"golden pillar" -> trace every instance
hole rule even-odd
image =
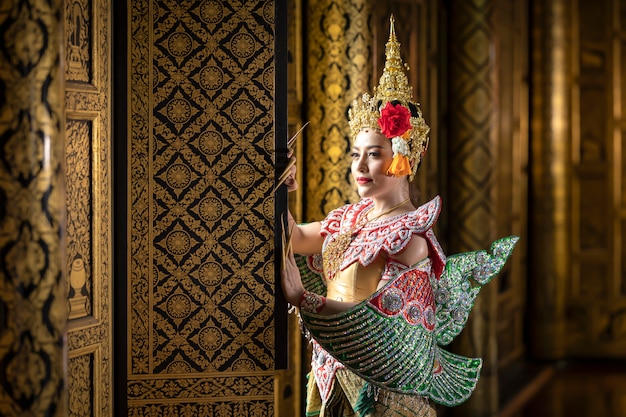
[[[448,221],[450,233],[448,239],[448,253],[455,253],[489,248],[495,235],[496,199],[496,170],[497,142],[494,137],[497,132],[495,93],[494,35],[492,21],[492,2],[487,0],[469,0],[450,3],[449,36],[450,53],[449,58],[449,83],[450,125],[448,145]],[[482,288],[466,328],[455,342],[459,353],[484,359],[481,378],[473,395],[465,404],[452,410],[453,415],[496,416],[498,409],[497,360],[497,283],[493,283]]]
[[[56,0],[8,0],[0,11],[0,38],[3,45],[0,53],[0,416],[65,416],[67,411],[65,388],[65,330],[67,319],[66,306],[67,302],[63,268],[62,241],[63,220],[65,211],[63,162],[63,75],[60,64],[63,2]]]
[[[306,48],[306,101],[305,120],[311,123],[306,130],[306,184],[302,184],[304,191],[304,221],[322,220],[329,211],[346,203],[359,200],[355,188],[351,185],[349,152],[351,145],[347,115],[348,106],[362,93],[371,91],[370,80],[372,34],[368,21],[370,14],[369,2],[365,0],[313,0],[308,2],[305,26],[307,39]]]
[[[533,89],[532,101],[531,142],[531,232],[533,239],[530,245],[531,264],[529,277],[531,281],[529,303],[532,326],[531,350],[535,356],[548,359],[562,358],[565,352],[565,295],[567,278],[570,274],[568,254],[571,236],[568,226],[569,177],[570,133],[570,110],[571,94],[569,88],[569,40],[568,14],[570,4],[564,0],[533,1],[532,38],[535,46],[532,51],[533,67],[532,82],[537,88]]]

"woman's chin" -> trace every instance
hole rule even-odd
[[[357,187],[357,192],[361,199],[362,198],[366,198],[371,196],[371,194],[368,190],[361,187]]]

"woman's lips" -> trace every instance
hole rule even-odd
[[[368,178],[362,177],[358,177],[356,180],[358,184],[365,184],[371,182],[372,180]]]

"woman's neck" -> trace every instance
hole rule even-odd
[[[369,221],[383,217],[387,215],[392,215],[397,213],[406,211],[412,207],[409,195],[402,195],[400,196],[388,199],[372,199],[374,204],[368,215]]]

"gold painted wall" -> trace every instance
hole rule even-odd
[[[109,416],[112,412],[112,373],[112,222],[111,198],[113,194],[111,179],[112,147],[111,124],[111,52],[110,3],[105,0],[66,0],[64,4],[65,100],[66,113],[65,136],[66,192],[67,219],[65,233],[65,260],[68,273],[67,291],[68,303],[68,372],[69,416]]]
[[[130,81],[129,200],[129,275],[128,394],[129,414],[141,416],[175,414],[273,416],[275,359],[274,332],[274,233],[273,164],[275,131],[274,118],[274,1],[156,1],[129,1],[131,44],[129,54]]]

